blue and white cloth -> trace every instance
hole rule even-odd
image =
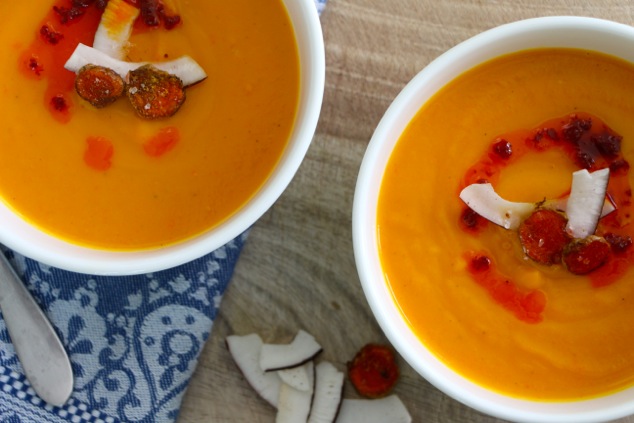
[[[184,394],[206,340],[208,340],[222,298],[248,233],[244,233],[224,246],[202,258],[175,268],[151,274],[119,277],[90,276],[66,271],[44,265],[4,248],[0,249],[8,258],[59,334],[71,360],[74,373],[74,390],[68,402],[61,408],[44,403],[34,392],[25,377],[7,332],[4,320],[0,319],[0,423],[112,423],[127,422],[150,423],[170,423],[176,420]],[[314,0],[320,14],[328,0]]]

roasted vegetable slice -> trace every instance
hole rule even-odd
[[[395,359],[395,355],[390,347],[378,344],[368,344],[359,351],[348,365],[348,375],[352,383],[359,394],[368,398],[377,398],[382,397],[388,394],[397,381],[399,376],[399,369]]]
[[[170,117],[176,113],[185,100],[185,93],[183,82],[177,77],[166,72],[160,70],[151,65],[145,65],[129,72],[127,78],[127,95],[132,105],[139,116],[146,119],[154,119]]]
[[[95,107],[100,108],[104,107],[112,103],[122,96],[125,88],[125,81],[114,71],[106,67],[91,65],[86,65],[79,70],[75,82],[75,87],[76,91],[80,97],[87,101]]]

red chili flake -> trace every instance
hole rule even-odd
[[[547,134],[552,140],[557,141],[559,140],[559,136],[557,132],[554,128],[547,128],[546,131]]]
[[[603,157],[608,158],[614,158],[618,156],[621,150],[621,144],[622,138],[621,136],[605,133],[598,134],[591,136],[591,141],[597,148]]]
[[[506,160],[510,158],[512,154],[512,147],[511,143],[504,139],[500,139],[492,145],[492,150],[494,154],[501,158]]]
[[[68,110],[68,104],[64,96],[60,94],[61,95],[55,95],[51,100],[51,105],[56,111],[63,112]]]
[[[37,57],[33,56],[29,59],[28,63],[28,67],[35,75],[40,76],[44,70],[44,66],[40,63]]]
[[[541,209],[534,212],[526,219],[521,224],[519,230],[519,237],[525,253],[531,259],[541,264],[550,265],[560,262],[564,248],[570,242],[570,237],[565,230],[567,219],[561,214],[555,211],[546,209]]]
[[[472,209],[467,206],[462,212],[460,216],[460,221],[464,229],[471,231],[475,231],[482,228],[486,226],[488,221],[482,217]]]
[[[378,344],[368,344],[362,348],[348,364],[348,375],[353,385],[359,394],[368,398],[377,398],[382,397],[388,394],[396,383],[399,376],[399,370],[394,353],[390,347]]]
[[[469,269],[473,272],[483,272],[489,270],[490,266],[491,266],[491,262],[490,258],[484,255],[476,255],[470,260],[469,265]]]
[[[628,162],[624,159],[619,159],[612,161],[609,165],[609,167],[610,171],[614,174],[623,174],[627,172],[629,170],[630,166]]]
[[[177,128],[173,127],[167,127],[159,130],[157,134],[148,140],[143,146],[145,153],[150,156],[154,157],[158,157],[173,149],[180,139],[180,134]]]
[[[57,45],[65,36],[61,33],[56,31],[47,25],[43,25],[40,29],[40,36],[48,43],[52,45]]]
[[[140,14],[144,23],[149,26],[154,27],[160,24],[158,8],[159,8],[159,4],[158,0],[140,0]]]
[[[69,8],[62,6],[54,6],[53,9],[58,16],[61,24],[66,24],[79,18],[84,15],[86,9],[79,7],[73,6]]]
[[[594,164],[595,164],[595,160],[593,156],[588,152],[583,150],[579,150],[576,155],[575,160],[578,166],[579,166],[583,169],[591,169]]]
[[[608,259],[610,255],[611,246],[605,239],[595,236],[591,236],[581,240],[576,240],[570,243],[565,249],[563,256],[563,261],[569,271],[574,274],[581,275],[590,273],[603,265]]]
[[[621,235],[613,233],[607,233],[603,235],[605,239],[611,246],[613,252],[617,254],[621,254],[631,247],[632,243],[631,237],[626,235]]]
[[[93,169],[99,171],[103,171],[107,170],[111,167],[114,150],[112,143],[104,137],[96,136],[91,136],[86,139],[86,149],[84,153],[84,162]]]
[[[581,138],[583,134],[591,129],[592,125],[592,119],[580,119],[573,115],[570,122],[562,127],[564,139],[574,144],[576,144]]]

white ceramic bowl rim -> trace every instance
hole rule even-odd
[[[52,266],[76,272],[103,275],[128,275],[152,272],[170,268],[194,260],[223,246],[251,227],[274,203],[286,188],[296,173],[309,147],[315,132],[322,104],[325,81],[325,53],[321,26],[313,0],[283,0],[294,26],[300,59],[300,97],[295,124],[289,143],[277,167],[267,181],[247,204],[217,227],[188,241],[159,249],[135,252],[106,251],[86,248],[62,241],[35,228],[13,213],[4,203],[0,202],[0,243],[28,257]]]
[[[417,372],[442,391],[461,402],[482,412],[504,419],[521,422],[559,422],[578,423],[614,420],[634,413],[634,387],[608,396],[573,402],[539,402],[510,398],[485,389],[465,379],[450,369],[427,350],[412,332],[391,297],[391,293],[380,265],[376,219],[376,209],[382,176],[392,150],[402,132],[423,104],[441,87],[466,70],[480,63],[510,52],[542,47],[568,47],[599,51],[634,62],[634,28],[609,21],[585,17],[555,16],[518,21],[488,30],[454,47],[436,59],[412,79],[391,104],[377,127],[364,156],[357,182],[353,207],[353,244],[356,263],[364,293],[379,324],[394,347]]]

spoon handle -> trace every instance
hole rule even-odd
[[[71,365],[67,354],[54,329],[40,308],[15,272],[2,252],[0,252],[0,308],[10,337],[25,374],[32,387],[39,397],[51,405],[60,406],[66,402],[73,390],[73,375]]]

